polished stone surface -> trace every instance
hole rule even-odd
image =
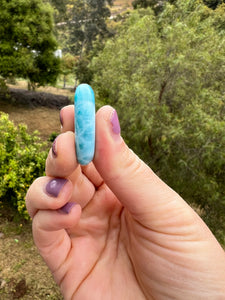
[[[82,165],[86,165],[92,161],[94,155],[95,147],[95,98],[94,93],[91,87],[87,84],[81,84],[76,89],[74,102],[75,108],[75,134],[76,154],[78,162]]]

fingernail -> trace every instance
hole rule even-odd
[[[60,116],[60,119],[61,127],[63,127],[63,123],[62,110],[60,112],[59,118]]]
[[[46,186],[46,192],[50,195],[54,197],[58,197],[58,196],[60,192],[60,191],[65,184],[66,184],[68,180],[61,178],[58,178],[50,180]]]
[[[119,135],[121,131],[120,126],[119,120],[118,117],[116,110],[114,110],[112,115],[111,118],[112,130],[115,134]]]
[[[67,203],[62,207],[59,209],[59,212],[66,213],[64,214],[69,214],[72,209],[76,204],[77,203],[69,202]]]
[[[57,157],[57,153],[56,144],[56,139],[58,138],[56,138],[53,143],[52,146],[52,153],[53,157]]]

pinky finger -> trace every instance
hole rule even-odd
[[[66,229],[68,229],[76,226],[80,219],[81,213],[81,208],[79,204],[74,206],[70,207],[70,212],[64,210],[66,209],[53,211],[51,210],[39,210],[35,216],[33,220],[33,233],[34,241],[41,255],[52,272],[58,269],[59,266],[62,265],[68,256],[69,252],[71,249],[71,240],[68,234]]]

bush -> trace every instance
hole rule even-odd
[[[58,133],[56,132],[52,132],[50,135],[48,140],[50,141],[48,142],[54,142],[54,141],[58,135]]]
[[[19,214],[23,216],[26,220],[30,218],[26,210],[25,203],[25,196],[28,188],[35,178],[44,175],[45,161],[48,152],[45,149],[46,144],[41,142],[37,132],[35,132],[31,135],[27,133],[27,127],[21,124],[17,127],[9,120],[8,115],[4,113],[0,113],[0,199],[3,204],[12,206],[18,210]]]
[[[176,0],[176,6],[167,4],[161,14],[156,17],[150,9],[134,11],[128,20],[123,25],[117,37],[107,42],[105,48],[92,62],[92,69],[94,74],[92,85],[98,98],[116,108],[119,116],[123,136],[129,145],[142,159],[146,161],[157,174],[190,203],[201,208],[204,212],[203,217],[220,241],[225,244],[225,194],[224,190],[225,174],[225,138],[224,134],[225,122],[225,95],[224,91],[225,81],[224,73],[225,67],[225,42],[222,19],[225,12],[225,7],[220,7],[220,11],[212,11],[197,1],[191,0]]]

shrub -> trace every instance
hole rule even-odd
[[[52,132],[49,137],[48,139],[50,142],[54,142],[54,141],[58,135],[58,133],[56,132]]]
[[[37,131],[30,135],[27,132],[27,126],[21,124],[16,126],[9,120],[8,115],[4,113],[0,113],[0,199],[4,205],[9,205],[15,207],[18,211],[25,219],[29,219],[29,216],[26,210],[25,203],[25,196],[28,188],[35,178],[44,175],[45,161],[47,156],[46,145],[45,143],[41,142]]]
[[[198,1],[190,0],[177,0],[175,6],[167,4],[161,14],[156,17],[150,9],[134,11],[128,20],[123,25],[117,37],[107,42],[103,51],[93,60],[91,65],[94,75],[92,83],[96,96],[116,108],[119,116],[123,136],[131,148],[149,164],[154,171],[186,200],[204,211],[203,217],[220,241],[225,244],[225,194],[224,190],[225,174],[225,137],[224,133],[225,123],[225,95],[224,91],[225,81],[224,73],[225,67],[225,42],[222,18],[225,12],[225,7],[220,7],[220,11],[212,11]]]

